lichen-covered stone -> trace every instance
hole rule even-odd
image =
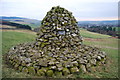
[[[19,65],[18,69],[21,73],[23,67],[21,65],[20,67]]]
[[[63,68],[62,73],[63,71],[63,75],[65,75],[65,76],[69,74],[70,74],[70,73],[69,69],[65,68]]]
[[[58,68],[55,66],[50,66],[50,69],[56,70]]]
[[[80,65],[80,70],[82,73],[86,73],[87,71],[85,65]]]
[[[42,67],[41,70],[42,70],[46,73],[49,68],[47,67]]]
[[[45,76],[45,72],[41,69],[37,71],[37,75],[40,76]]]
[[[36,73],[34,67],[28,67],[29,74],[35,75]]]
[[[28,73],[28,69],[25,67],[23,67],[22,72],[27,73]]]
[[[46,73],[48,77],[52,77],[54,75],[53,70],[48,70]]]
[[[77,67],[72,67],[74,68],[70,68],[70,72],[72,73],[76,73],[80,71],[79,70]]]
[[[27,63],[31,62],[31,59],[30,58],[26,58],[25,61]]]
[[[55,76],[59,77],[63,76],[61,71],[55,71]]]
[[[96,59],[92,59],[91,61],[90,59],[90,62],[92,65],[96,65]]]
[[[19,65],[17,64],[15,64],[14,67],[16,70],[18,69]]]
[[[60,72],[63,68],[63,67],[61,63],[57,64],[56,64],[58,72],[59,70]]]
[[[106,60],[106,53],[102,51],[101,52],[98,48],[85,45],[82,42],[83,40],[78,27],[77,22],[72,13],[65,9],[61,7],[57,6],[58,7],[52,7],[52,8],[47,14],[41,22],[41,26],[39,30],[38,31],[36,40],[33,42],[26,43],[20,44],[11,48],[7,56],[7,60],[12,66],[20,71],[22,71],[33,75],[44,76],[49,76],[51,77],[55,75],[64,75],[64,76],[68,75],[72,73],[73,74],[80,71],[86,72],[91,70],[89,69],[94,66],[99,66],[98,63],[102,65],[105,64]]]
[[[75,61],[71,63],[75,66],[78,66],[78,62],[76,61]]]

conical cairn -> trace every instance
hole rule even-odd
[[[92,47],[88,46],[82,44],[82,37],[80,36],[80,32],[78,26],[77,27],[77,22],[72,13],[65,9],[58,6],[56,7],[52,7],[52,9],[48,12],[44,19],[42,20],[40,30],[37,34],[38,35],[35,42],[31,43],[26,43],[22,44],[12,47],[8,53],[7,58],[8,62],[16,69],[23,72],[30,74],[41,76],[47,76],[51,77],[56,76],[65,76],[71,74],[77,73],[82,71],[84,72],[91,71],[91,67],[93,66],[97,66],[99,64],[104,64],[106,59],[106,53],[102,51],[101,51],[97,48]]]

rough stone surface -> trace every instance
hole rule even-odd
[[[102,51],[101,51],[97,48],[89,46],[84,45],[82,42],[82,37],[81,37],[79,29],[77,25],[77,22],[72,13],[65,9],[58,6],[56,7],[52,7],[52,8],[47,14],[42,21],[40,29],[37,35],[36,41],[29,43],[20,44],[16,46],[12,47],[8,53],[7,58],[8,62],[16,69],[23,72],[35,75],[42,76],[47,76],[51,77],[56,75],[65,76],[71,74],[73,74],[82,70],[83,72],[87,72],[91,66],[97,66],[95,65],[99,62],[102,62],[104,65],[106,58],[106,53]]]

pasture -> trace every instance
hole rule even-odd
[[[92,46],[97,47],[106,52],[107,54],[107,61],[106,65],[99,67],[94,68],[92,72],[88,73],[84,73],[84,74],[82,73],[74,75],[71,76],[74,78],[118,78],[118,41],[119,39],[111,37],[111,36],[95,33],[87,31],[83,29],[80,29],[80,33],[83,37],[83,42],[84,44]],[[21,30],[22,31],[14,30],[2,30],[4,31],[0,31],[1,34],[2,32],[2,51],[1,55],[3,55],[7,53],[12,46],[22,43],[27,42],[31,42],[35,40],[36,34],[36,33],[31,31],[27,31]],[[31,76],[31,78],[35,77],[33,78],[38,78],[38,76],[33,76],[28,74],[24,74],[21,72],[19,72],[11,68],[6,64],[5,63],[4,59],[3,58],[2,69],[2,77],[5,78],[27,78],[25,77],[30,78]]]

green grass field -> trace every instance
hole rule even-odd
[[[87,31],[83,29],[80,30],[82,36],[83,36],[84,41],[83,42],[84,44],[97,47],[106,52],[107,53],[108,61],[106,65],[104,66],[95,68],[95,73],[94,71],[90,73],[80,74],[73,75],[75,76],[73,77],[82,78],[118,78],[118,45],[117,47],[118,43],[118,39],[114,38],[111,38],[111,36],[105,35],[100,34]],[[33,39],[34,41],[36,36],[37,35],[26,32],[23,32],[9,31],[3,31],[2,40],[3,40],[2,45],[3,49],[2,50],[2,55],[7,53],[10,47],[11,47],[20,43],[29,42],[33,41]],[[8,67],[4,62],[3,60],[3,73],[2,71],[3,77],[18,77],[16,78],[21,77],[19,78],[24,77],[35,77],[37,76],[33,76],[28,74],[24,74],[20,72],[16,71],[13,69]]]
[[[2,50],[3,54],[8,53],[6,52],[10,49],[9,48],[20,43],[29,42],[33,41],[34,39],[35,41],[35,34],[31,34],[26,32],[26,33],[21,32],[7,31],[3,31],[2,34],[2,41],[3,39],[2,43],[2,47],[3,49]]]
[[[90,38],[107,38],[112,36],[106,35],[105,35],[97,33],[90,32],[84,29],[80,29],[80,33],[83,37]]]
[[[116,31],[120,31],[120,27],[115,27],[116,29]]]

